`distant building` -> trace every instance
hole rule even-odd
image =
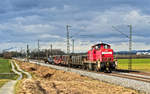
[[[137,52],[136,55],[150,55],[150,52]]]

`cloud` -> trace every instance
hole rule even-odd
[[[150,16],[146,10],[148,6],[147,5],[142,9],[143,4],[139,0],[134,7],[135,0],[131,1],[131,0],[122,1],[118,0],[106,1],[108,0],[97,0],[93,2],[92,0],[82,1],[78,2],[78,0],[74,1],[63,0],[57,0],[53,1],[49,0],[15,0],[9,1],[11,0],[7,0],[0,5],[5,6],[9,5],[9,8],[5,7],[0,9],[0,36],[1,38],[0,43],[7,43],[8,39],[12,41],[12,45],[14,44],[19,47],[24,44],[28,43],[34,47],[31,48],[37,47],[32,44],[35,44],[39,38],[43,43],[43,47],[47,47],[50,42],[54,44],[56,48],[60,48],[66,51],[66,25],[68,24],[72,26],[69,30],[71,35],[74,40],[75,38],[75,43],[76,47],[75,48],[77,52],[82,51],[87,51],[91,45],[100,41],[112,44],[115,50],[128,50],[128,39],[113,29],[112,26],[116,26],[120,31],[126,34],[129,34],[129,27],[126,25],[133,24],[133,37],[134,45],[136,45],[136,49],[144,49],[142,48],[148,49],[149,45],[149,38],[150,30],[149,18]],[[147,47],[140,46],[142,42]],[[143,3],[149,3],[149,1],[147,2],[144,0]],[[4,44],[7,48],[8,46]],[[21,45],[18,43],[22,43]]]

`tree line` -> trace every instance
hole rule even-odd
[[[67,54],[63,51],[59,49],[47,50],[49,49],[43,49],[39,51],[38,50],[34,50],[30,51],[27,53],[28,52],[14,51],[5,51],[1,53],[0,52],[0,57],[6,58],[7,59],[11,59],[12,57],[16,58],[15,57],[25,58],[28,56],[26,55],[30,55],[28,57],[31,59],[37,59],[39,55],[39,58],[43,58],[48,57],[52,55],[63,55]]]

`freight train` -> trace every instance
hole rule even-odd
[[[50,60],[50,58],[44,62],[46,63],[50,63],[58,65],[62,65],[70,67],[75,67],[89,70],[102,71],[106,72],[110,72],[116,68],[117,63],[118,62],[114,61],[113,53],[113,49],[110,48],[112,47],[108,44],[102,43],[97,44],[93,45],[89,51],[88,51],[87,55],[77,55],[73,54],[67,55],[59,55],[53,56]]]

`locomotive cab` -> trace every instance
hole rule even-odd
[[[110,46],[111,45],[105,44],[103,44],[101,48],[101,55],[102,55],[100,59],[101,62],[113,62],[113,51]]]
[[[95,61],[100,60],[101,62],[104,61],[108,61],[106,59],[112,60],[113,62],[113,51],[110,47],[110,45],[102,43],[103,44],[97,44],[91,47],[91,50],[88,51],[88,60],[93,61]]]
[[[95,66],[98,66],[98,70],[103,70],[106,71],[104,70],[111,71],[113,69],[115,69],[115,65],[116,67],[113,57],[113,49],[111,49],[111,46],[107,44],[101,43],[99,44],[94,45],[90,48],[92,49],[88,51],[88,61],[92,62],[96,62],[97,65]]]

